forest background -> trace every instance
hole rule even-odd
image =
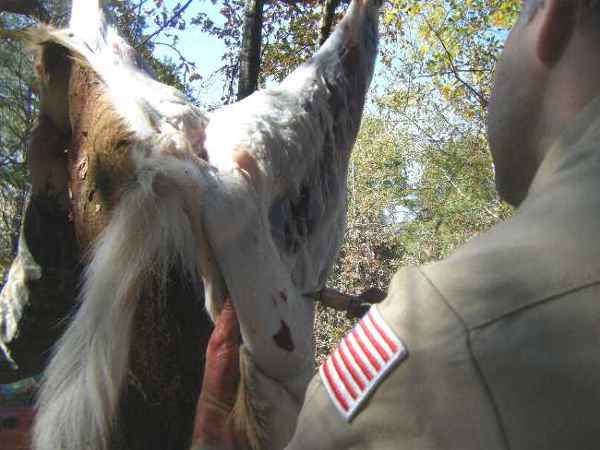
[[[445,257],[456,247],[511,214],[510,208],[499,200],[494,189],[493,166],[486,139],[485,124],[494,68],[508,30],[518,15],[520,0],[386,0],[382,20],[381,55],[359,137],[352,158],[348,180],[348,222],[346,239],[328,286],[355,295],[375,286],[385,290],[395,270],[407,265],[428,263]],[[349,0],[185,0],[113,0],[107,2],[124,36],[144,55],[160,80],[184,91],[197,104],[209,110],[243,97],[257,88],[265,88],[284,77],[315,51],[348,6]],[[22,211],[29,189],[26,155],[27,142],[37,118],[38,88],[34,76],[32,53],[7,33],[0,32],[0,273],[5,278],[16,251]],[[41,20],[58,26],[66,24],[70,2],[59,0],[0,0],[0,8],[25,14],[0,13],[0,30],[18,30]],[[315,329],[318,356],[326,353],[333,342],[337,342],[351,324],[343,314],[320,308]]]

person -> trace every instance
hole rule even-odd
[[[294,436],[286,449],[461,449],[564,449],[593,450],[600,445],[600,427],[596,421],[600,393],[600,185],[600,2],[593,0],[525,0],[520,17],[509,36],[497,69],[495,87],[489,107],[488,135],[495,166],[499,195],[518,209],[512,218],[475,238],[446,260],[427,266],[401,269],[392,280],[387,299],[361,325],[332,354],[308,387]],[[230,314],[217,329],[229,321],[230,339],[222,333],[217,346],[222,351],[209,353],[205,387],[198,405],[196,444],[198,448],[233,448],[235,440],[226,425],[232,378],[236,378],[234,337],[235,322]],[[379,332],[369,347],[360,352],[369,328]],[[385,355],[391,362],[383,370],[375,366]],[[348,344],[359,349],[356,357]],[[364,379],[370,370],[373,379]]]

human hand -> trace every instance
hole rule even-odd
[[[192,449],[234,450],[236,443],[235,435],[231,421],[240,376],[239,357],[240,334],[237,316],[231,300],[226,299],[223,310],[216,321],[214,330],[209,341],[207,349],[205,370],[201,394],[197,406]]]

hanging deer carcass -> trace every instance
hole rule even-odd
[[[202,298],[211,317],[218,315],[226,296],[231,297],[239,316],[243,344],[241,382],[235,421],[253,448],[281,448],[291,435],[313,367],[314,294],[322,289],[340,246],[345,220],[346,175],[376,57],[378,11],[382,0],[353,0],[343,21],[317,54],[276,87],[260,91],[244,100],[208,114],[192,105],[181,93],[152,79],[139,62],[135,52],[107,21],[98,0],[74,0],[68,29],[40,28],[27,32],[26,38],[40,49],[38,70],[42,86],[41,126],[31,145],[31,168],[35,186],[50,187],[65,202],[85,265],[78,306],[45,371],[34,432],[34,450],[133,448],[183,449],[189,443],[195,403],[201,382],[202,350],[210,330],[198,298]],[[23,268],[28,243],[22,238],[22,251],[3,294],[3,344],[7,352],[28,299],[10,295],[40,273]]]

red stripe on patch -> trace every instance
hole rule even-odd
[[[398,345],[388,337],[387,333],[383,330],[381,328],[377,322],[378,321],[371,316],[371,312],[369,312],[368,317],[373,325],[385,341],[387,345],[391,348],[392,352],[395,353],[398,351]]]
[[[365,390],[365,385],[360,377],[356,372],[352,364],[346,355],[344,349],[340,346],[338,349],[340,355],[344,363],[346,368],[347,368],[356,384],[358,385],[361,390]]]
[[[350,395],[355,401],[358,397],[352,386],[346,378],[338,362],[334,355],[333,354],[330,358],[337,373],[344,386]]]
[[[381,365],[379,363],[362,340],[355,329],[352,332],[352,334],[355,339],[366,356],[371,364],[375,369],[378,373],[381,369]]]
[[[323,366],[323,371],[328,383],[336,398],[343,410],[347,411],[349,410],[349,406],[333,380],[328,367],[327,362]]]
[[[370,381],[374,378],[370,370],[364,363],[349,339],[346,338],[344,340],[352,355],[355,361],[362,371],[366,378]]]
[[[380,344],[377,339],[376,340],[362,320],[359,324],[361,328],[373,346],[377,351],[386,363],[389,361],[390,357]]]

